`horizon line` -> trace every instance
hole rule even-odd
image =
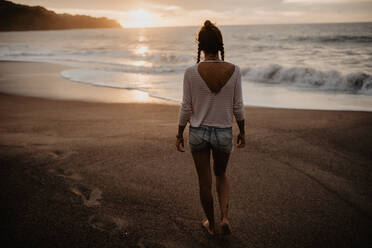
[[[238,24],[226,24],[216,25],[220,27],[227,26],[246,26],[267,25],[309,25],[330,24],[365,24],[372,23],[372,19],[371,21],[356,21],[336,22],[316,22],[308,23],[310,22],[288,23],[258,23]],[[142,26],[144,27],[136,26],[125,26],[121,25],[122,30],[123,29],[127,29],[146,28],[166,28],[187,27],[200,27],[203,25],[182,25],[152,26]]]

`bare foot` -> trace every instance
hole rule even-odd
[[[220,224],[221,230],[221,234],[224,235],[230,235],[232,233],[230,225],[228,220],[227,219],[223,219]]]
[[[202,224],[203,226],[207,231],[210,235],[214,235],[215,233],[214,228],[211,228],[209,224],[209,222],[207,219],[203,221]]]

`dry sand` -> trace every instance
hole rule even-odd
[[[0,94],[0,107],[1,227],[4,245],[7,240],[11,247],[258,247],[370,247],[372,231],[372,113],[360,112],[291,110],[247,107],[247,147],[241,150],[234,149],[228,171],[231,179],[231,202],[230,212],[233,236],[209,238],[200,225],[203,214],[199,203],[197,178],[190,152],[178,153],[174,146],[177,127],[178,106],[158,102],[144,103],[98,103],[72,100],[103,100],[85,98],[84,92],[96,93],[102,91],[105,100],[118,91],[69,82],[61,78],[57,72],[65,67],[40,63],[2,62],[0,66],[0,91],[44,97],[51,94],[45,87],[58,84],[66,91],[77,95],[69,101],[55,100]],[[17,91],[12,85],[19,88],[30,86],[31,94]],[[42,87],[43,95],[38,95],[38,87]],[[130,95],[130,91],[120,91]]]

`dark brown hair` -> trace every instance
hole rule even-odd
[[[221,54],[221,59],[224,60],[224,48],[222,35],[221,31],[217,28],[215,24],[211,23],[208,19],[204,23],[203,27],[199,30],[197,37],[198,47],[197,59],[197,63],[201,62],[200,61],[200,54],[203,50],[205,54],[208,53],[217,54],[219,50]]]

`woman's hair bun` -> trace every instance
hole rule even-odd
[[[210,20],[206,20],[204,23],[205,28],[206,27],[210,27],[213,26],[213,25]]]

